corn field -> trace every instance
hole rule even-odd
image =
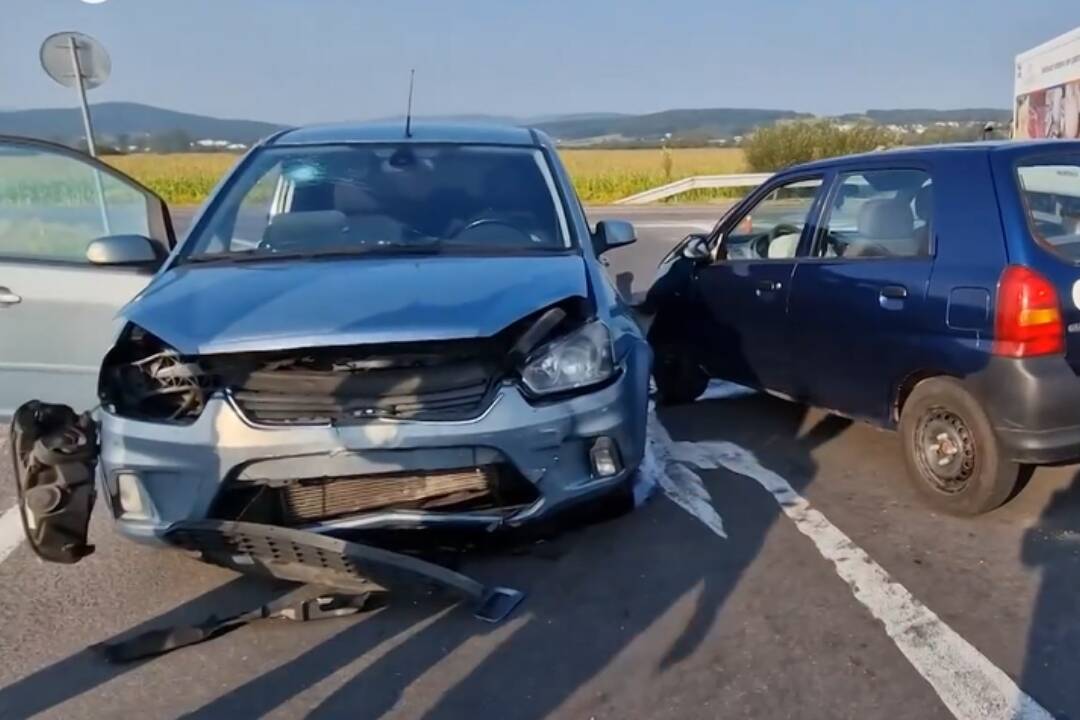
[[[591,204],[605,203],[688,176],[740,172],[747,168],[742,150],[720,148],[678,149],[569,149],[561,153],[582,201]],[[104,157],[105,161],[144,184],[172,205],[191,205],[201,203],[221,178],[239,160],[237,155],[226,153],[183,153],[165,155],[143,154]],[[33,170],[22,169],[10,164],[18,161],[10,159],[0,174],[0,204],[23,205],[35,202],[54,204],[93,204],[98,199],[90,173],[77,177],[57,179],[47,168],[37,168],[40,179],[35,179]],[[707,191],[685,195],[680,200],[707,201],[718,195]],[[125,190],[115,183],[106,186],[106,197],[114,197]]]
[[[164,155],[142,154],[119,156],[112,156],[105,158],[108,163],[147,186],[170,204],[188,205],[201,203],[221,178],[238,160],[240,156],[230,153],[184,153]]]

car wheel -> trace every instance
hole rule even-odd
[[[675,405],[693,402],[705,392],[710,378],[695,357],[693,351],[681,346],[664,346],[656,350],[653,371],[653,376],[656,384],[658,405]]]
[[[934,507],[950,514],[973,516],[995,509],[1006,501],[1017,486],[1020,478],[1020,466],[1005,456],[986,414],[978,402],[954,378],[931,378],[918,384],[908,398],[901,413],[900,428],[908,476],[922,496]]]

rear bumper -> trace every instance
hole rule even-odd
[[[260,427],[250,424],[226,398],[213,398],[195,423],[183,427],[129,420],[102,412],[99,478],[103,498],[110,501],[119,531],[135,541],[158,544],[175,524],[209,519],[221,489],[236,479],[278,483],[302,478],[343,477],[402,471],[432,471],[506,462],[537,489],[537,501],[509,512],[450,513],[387,509],[304,527],[311,531],[329,533],[346,530],[517,526],[537,522],[619,488],[635,470],[644,452],[650,350],[642,341],[625,356],[619,376],[612,384],[579,396],[541,404],[530,403],[513,385],[501,388],[492,406],[476,420],[447,422],[371,421],[349,426]],[[601,436],[614,439],[623,465],[616,476],[592,478],[588,455],[592,443]],[[124,512],[119,498],[122,475],[130,492],[133,485],[145,509],[142,513]]]
[[[1080,460],[1080,378],[1062,357],[1053,356],[1025,359],[992,358],[985,369],[969,377],[966,383],[985,408],[1001,443],[1013,461],[1032,464],[1048,464]]]

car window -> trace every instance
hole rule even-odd
[[[1055,163],[1019,166],[1017,170],[1019,184],[1033,234],[1042,244],[1060,257],[1073,262],[1080,262],[1080,162],[1063,159]]]
[[[869,258],[908,258],[929,256],[931,251],[931,228],[933,208],[933,189],[930,175],[922,170],[900,169],[844,173],[839,176],[814,253],[817,257],[854,259]]]
[[[754,259],[780,259],[796,257],[800,238],[822,184],[822,179],[814,178],[795,181],[781,185],[770,192],[737,219],[723,238],[720,256],[727,260]]]
[[[217,254],[247,253],[258,256],[284,253],[357,252],[404,249],[436,249],[449,254],[458,251],[510,252],[564,250],[571,246],[566,221],[547,162],[539,149],[480,145],[431,145],[404,143],[400,144],[271,148],[261,151],[233,182],[204,225],[190,240],[184,255],[202,258]]]
[[[85,263],[87,246],[94,240],[106,235],[127,234],[149,235],[149,213],[146,196],[119,178],[97,169],[86,161],[54,150],[27,145],[0,145],[0,257]]]

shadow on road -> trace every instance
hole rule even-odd
[[[311,711],[311,717],[379,717],[401,701],[409,687],[453,653],[452,663],[475,663],[472,669],[424,709],[425,718],[453,718],[476,715],[505,718],[544,718],[573,698],[602,713],[606,698],[575,698],[575,694],[614,663],[632,643],[660,659],[655,674],[677,666],[699,648],[743,573],[754,560],[780,510],[766,493],[755,493],[735,511],[724,516],[728,534],[738,542],[724,542],[663,498],[633,515],[617,521],[576,531],[568,543],[571,551],[553,562],[520,557],[495,559],[484,568],[484,574],[530,590],[516,624],[490,653],[465,650],[468,642],[500,630],[471,621],[461,610],[450,611],[412,635],[408,629],[420,619],[408,609],[390,609],[377,618],[355,625],[275,671],[256,678],[199,709],[189,717],[207,718],[267,712],[340,669],[386,638],[402,636],[401,642],[342,684]],[[732,439],[730,429],[738,425],[758,439],[789,443],[788,458],[808,484],[816,471],[810,451],[844,431],[848,422],[828,417],[800,437],[806,409],[761,395],[710,402],[696,413],[711,418],[706,427],[692,419],[689,408],[676,408],[663,415],[675,438],[682,440]],[[662,620],[665,626],[675,618],[682,629],[675,635],[651,630]]]
[[[140,667],[143,662],[115,665],[107,663],[98,648],[88,648],[0,689],[0,718],[25,718],[45,711]],[[249,610],[284,594],[296,586],[246,577],[239,577],[178,607],[105,641],[110,643],[154,629],[193,624],[204,621],[212,615],[227,616]],[[51,628],[52,632],[62,632],[63,628]]]
[[[1077,681],[1077,663],[1080,656],[1080,471],[1067,486],[1055,492],[1035,525],[1026,531],[1023,543],[1022,558],[1024,564],[1041,572],[1040,587],[1031,615],[1027,648],[1021,685],[1024,690],[1057,718],[1080,718],[1080,692]]]
[[[528,591],[526,602],[504,625],[488,626],[473,619],[465,608],[450,608],[448,601],[402,602],[344,626],[341,631],[290,661],[196,707],[189,718],[256,716],[273,711],[354,663],[359,667],[333,690],[318,690],[303,710],[315,717],[379,717],[408,697],[407,713],[436,718],[462,717],[543,718],[560,708],[584,706],[601,715],[614,699],[585,687],[606,671],[643,673],[639,665],[624,666],[621,657],[630,649],[656,660],[644,680],[674,669],[697,652],[742,576],[754,561],[780,512],[773,498],[744,483],[734,508],[719,506],[730,541],[724,541],[663,497],[634,513],[605,523],[570,530],[556,542],[564,553],[485,554],[464,557],[465,572]],[[660,417],[676,441],[726,440],[744,444],[801,490],[818,473],[811,451],[844,431],[848,422],[827,417],[802,434],[807,409],[759,394],[664,410]],[[22,717],[45,711],[140,666],[108,666],[88,649],[0,690],[0,717]],[[134,629],[130,633],[195,621],[261,604],[274,594],[264,582],[241,578]],[[650,707],[632,705],[656,700],[618,697],[621,713],[647,715]],[[184,650],[151,662],[173,662],[183,658]],[[411,695],[422,684],[439,690]],[[778,466],[768,448],[777,448]],[[378,648],[372,661],[363,657]],[[213,642],[234,642],[230,636]]]

